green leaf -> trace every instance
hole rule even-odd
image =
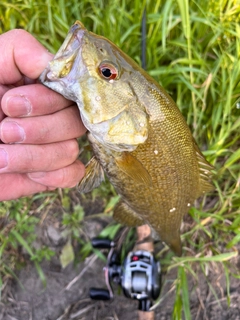
[[[225,253],[213,256],[193,257],[180,257],[182,258],[174,257],[173,259],[178,263],[180,264],[188,262],[222,262],[227,261],[237,256],[239,254],[235,251],[233,252]],[[177,265],[173,265],[169,268],[175,267]]]
[[[74,257],[75,257],[73,248],[70,239],[64,246],[60,255],[60,260],[62,268],[64,268],[70,264],[70,263],[74,261]]]
[[[121,227],[121,224],[116,224],[108,226],[105,229],[104,228],[100,234],[100,237],[105,238],[113,239],[118,231]]]
[[[188,285],[186,273],[184,267],[179,267],[179,276],[181,280],[182,295],[183,309],[185,315],[185,319],[191,320],[190,307],[188,290]]]
[[[240,231],[232,240],[227,243],[226,248],[229,249],[236,245],[236,244],[240,243]]]
[[[227,168],[228,168],[232,166],[235,162],[240,161],[240,149],[239,149],[235,151],[228,159],[225,163],[224,165],[226,169]]]
[[[184,34],[187,39],[190,37],[190,27],[189,10],[189,5],[188,0],[177,0],[179,7],[181,15],[183,30]]]
[[[120,197],[118,195],[116,196],[111,197],[110,201],[108,203],[105,208],[104,213],[108,213],[112,211],[119,200]]]
[[[17,240],[25,249],[32,258],[34,255],[34,254],[31,248],[22,236],[15,230],[11,230],[11,232],[10,232]]]

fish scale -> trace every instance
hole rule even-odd
[[[93,150],[93,157],[86,166],[86,173],[79,185],[79,191],[88,192],[99,185],[104,180],[104,172],[120,196],[120,200],[114,210],[114,219],[128,226],[136,226],[147,223],[157,232],[160,238],[178,255],[182,254],[180,235],[180,228],[183,215],[188,212],[190,206],[197,197],[212,189],[211,181],[211,172],[212,166],[207,162],[197,146],[187,125],[185,120],[174,102],[161,86],[115,45],[109,40],[88,31],[81,22],[77,21],[70,30],[63,44],[53,60],[40,76],[40,81],[45,85],[77,103],[82,120],[88,131],[88,138]]]

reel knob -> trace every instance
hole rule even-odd
[[[91,243],[94,248],[103,249],[110,249],[115,245],[113,241],[108,239],[98,238],[93,238],[91,241]]]
[[[90,287],[89,294],[91,299],[96,300],[109,300],[111,299],[109,291],[107,289],[91,288]]]

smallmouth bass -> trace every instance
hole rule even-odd
[[[185,120],[174,102],[161,86],[115,45],[107,39],[88,31],[78,20],[72,27],[58,52],[40,77],[40,81],[45,85],[61,94],[68,99],[77,103],[83,123],[88,130],[88,136],[94,155],[87,165],[85,175],[79,185],[80,192],[89,192],[103,181],[105,173],[121,198],[114,210],[114,219],[128,226],[137,226],[147,223],[155,230],[163,241],[179,256],[182,252],[180,234],[180,228],[183,215],[187,213],[194,200],[207,191],[212,190],[211,179],[211,171],[212,167],[205,159],[194,140]]]

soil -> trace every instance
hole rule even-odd
[[[63,235],[62,226],[59,222],[63,212],[60,203],[56,200],[46,213],[46,208],[40,213],[43,222],[36,231],[37,235],[36,246],[45,245],[52,249],[57,254],[48,261],[42,261],[41,266],[47,280],[46,287],[41,280],[35,266],[28,258],[27,254],[23,250],[22,254],[25,258],[25,267],[16,272],[18,280],[11,278],[5,279],[0,306],[0,320],[112,320],[138,320],[138,315],[137,311],[138,305],[137,301],[128,299],[118,290],[114,290],[115,295],[112,301],[94,301],[89,298],[89,291],[90,287],[107,288],[104,281],[103,268],[106,263],[93,254],[81,262],[71,263],[63,269],[59,257],[61,251],[67,240]],[[197,278],[192,276],[188,275],[189,294],[192,319],[198,320],[240,320],[240,282],[235,278],[230,278],[230,302],[227,298],[226,278],[223,270],[218,264],[214,264],[206,271],[207,277],[203,273],[200,267],[196,266]],[[173,308],[175,297],[174,282],[177,276],[175,268],[163,275],[163,282],[160,302],[155,311],[155,319],[161,320],[177,319],[173,314]],[[79,200],[79,196],[72,191],[70,195],[73,203],[83,205],[86,215],[99,213],[104,202],[99,198],[89,199],[83,198]],[[84,224],[83,228],[85,237],[97,236],[103,227],[107,224],[106,219],[95,218]],[[240,266],[240,258],[236,257],[231,265],[239,270]],[[79,247],[75,246],[75,253],[79,251]],[[185,319],[184,314],[181,319]]]

